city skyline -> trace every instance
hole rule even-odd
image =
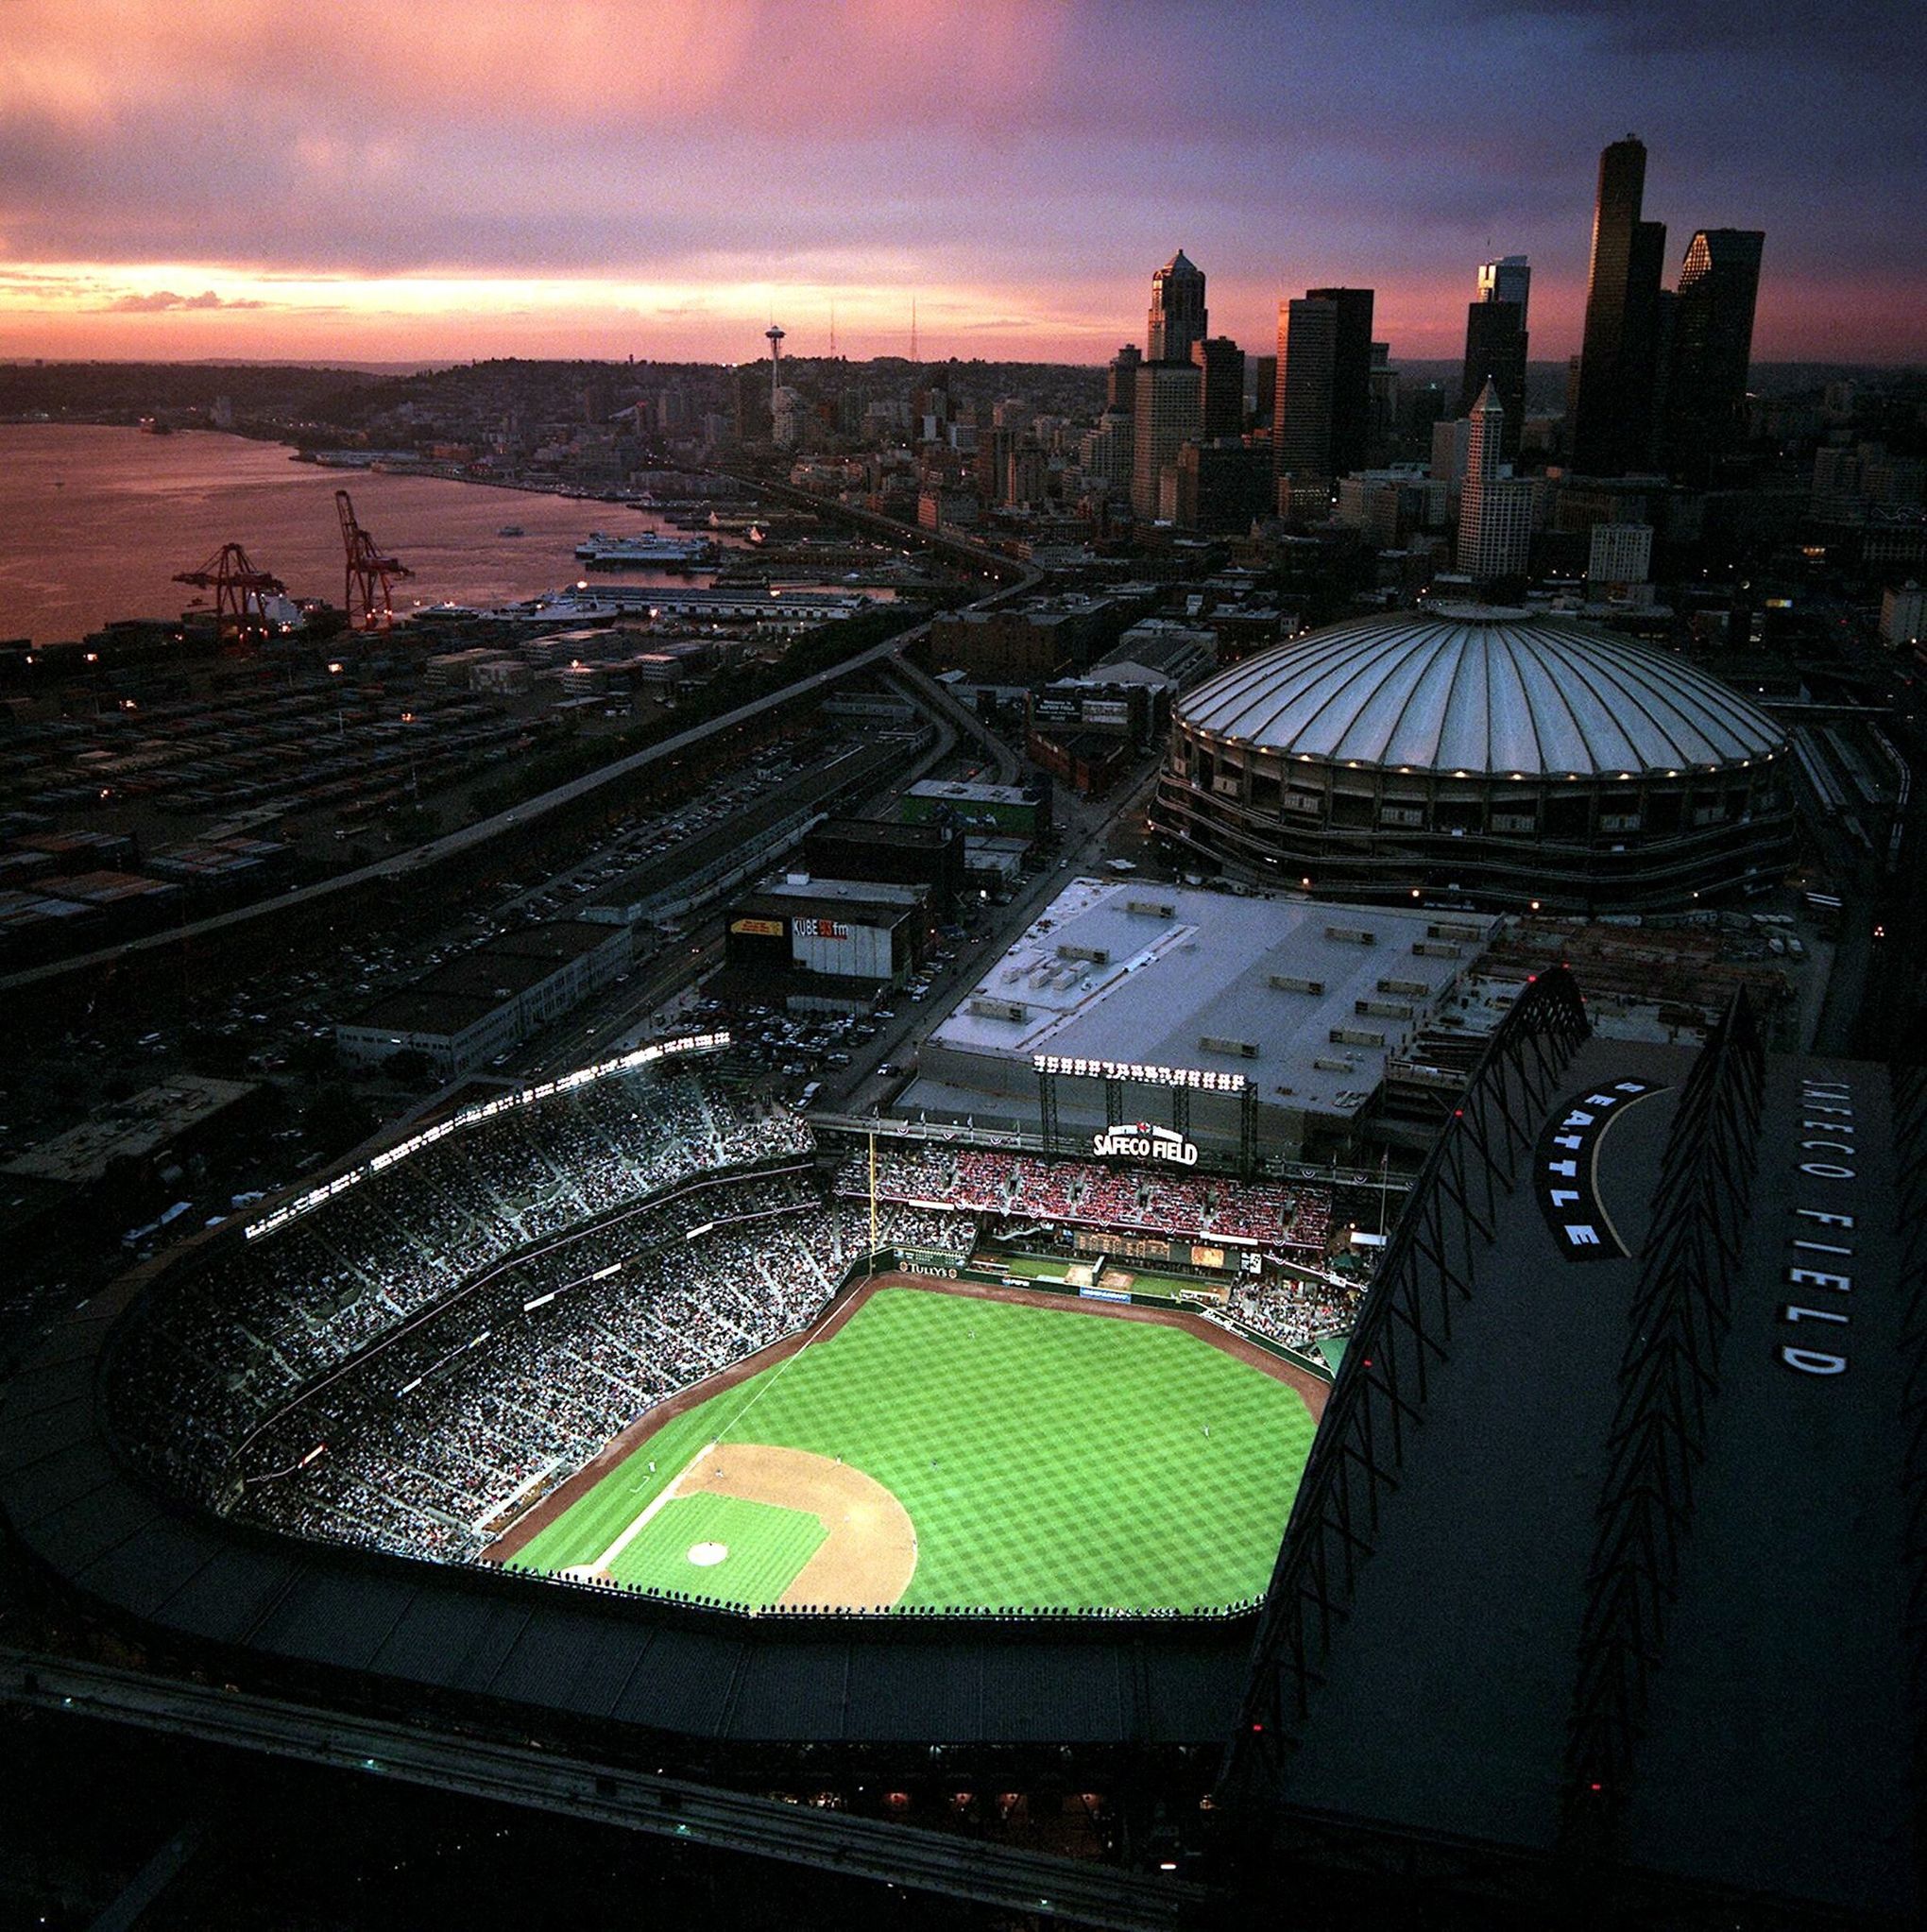
[[[1310,285],[1374,287],[1376,333],[1404,360],[1459,356],[1469,273],[1495,254],[1533,260],[1532,351],[1553,361],[1578,349],[1594,157],[1629,128],[1652,156],[1646,201],[1678,239],[1702,229],[1765,229],[1773,239],[1752,350],[1756,360],[1904,361],[1922,355],[1923,266],[1904,247],[1927,178],[1911,121],[1922,62],[1901,6],[1865,0],[1826,23],[1771,4],[1736,22],[1709,6],[1427,5],[1244,9],[1213,24],[1149,6],[998,7],[563,5],[536,17],[505,5],[351,6],[318,38],[287,5],[158,7],[21,0],[0,91],[0,356],[455,360],[498,353],[749,362],[774,319],[802,357],[838,346],[853,359],[908,352],[914,300],[924,355],[1102,363],[1142,313],[1145,266],[1182,249],[1210,276],[1212,327],[1254,354],[1270,348],[1279,299]],[[1166,101],[1184,138],[1147,140],[1144,98]]]

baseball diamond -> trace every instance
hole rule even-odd
[[[515,1526],[489,1554],[511,1566],[707,1599],[742,1608],[1145,1610],[1227,1608],[1261,1594],[1312,1434],[1322,1384],[1188,1314],[1143,1320],[1146,1310],[891,1275],[862,1284],[782,1359],[692,1392],[678,1414],[653,1416]],[[692,1554],[704,1538],[728,1546],[725,1559]],[[726,1534],[713,1510],[725,1498],[731,1510]]]

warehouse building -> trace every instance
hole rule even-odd
[[[816,878],[924,886],[929,889],[933,911],[946,917],[964,883],[964,839],[954,828],[937,823],[907,824],[832,816],[817,824],[805,838],[800,854],[804,868]]]
[[[951,825],[969,831],[1037,838],[1049,829],[1050,812],[1049,790],[946,780],[922,780],[907,789],[900,812],[905,823]]]
[[[507,932],[445,964],[406,988],[382,997],[334,1032],[338,1052],[351,1065],[375,1066],[404,1051],[420,1051],[445,1080],[459,1077],[522,1043],[627,969],[633,953],[630,928],[578,920],[563,920]]]
[[[1247,897],[1139,881],[1074,878],[921,1047],[918,1078],[900,1103],[904,1110],[1038,1131],[1043,1120],[1037,1058],[1094,1070],[1059,1075],[1055,1102],[1064,1132],[1092,1133],[1110,1125],[1102,1068],[1141,1067],[1237,1076],[1252,1087],[1259,1140],[1279,1154],[1323,1154],[1349,1143],[1388,1071],[1437,1020],[1498,923],[1491,915],[1366,909],[1291,898]],[[1227,1154],[1240,1144],[1240,1100],[1206,1087],[1190,1101],[1190,1132],[1199,1145]],[[1123,1105],[1156,1118],[1163,1098],[1125,1083]]]
[[[725,943],[727,966],[755,975],[759,993],[785,993],[792,1005],[809,1006],[812,994],[828,994],[831,1006],[845,1009],[906,980],[924,956],[933,930],[930,890],[923,885],[819,879],[799,873],[767,884],[732,906]]]

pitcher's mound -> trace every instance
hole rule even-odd
[[[728,1546],[713,1541],[695,1544],[688,1549],[688,1560],[691,1564],[701,1567],[708,1567],[721,1564],[728,1556]]]

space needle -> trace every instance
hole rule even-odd
[[[774,323],[763,333],[771,347],[772,364],[771,402],[773,416],[776,408],[780,385],[780,344],[785,334],[784,329]]]

